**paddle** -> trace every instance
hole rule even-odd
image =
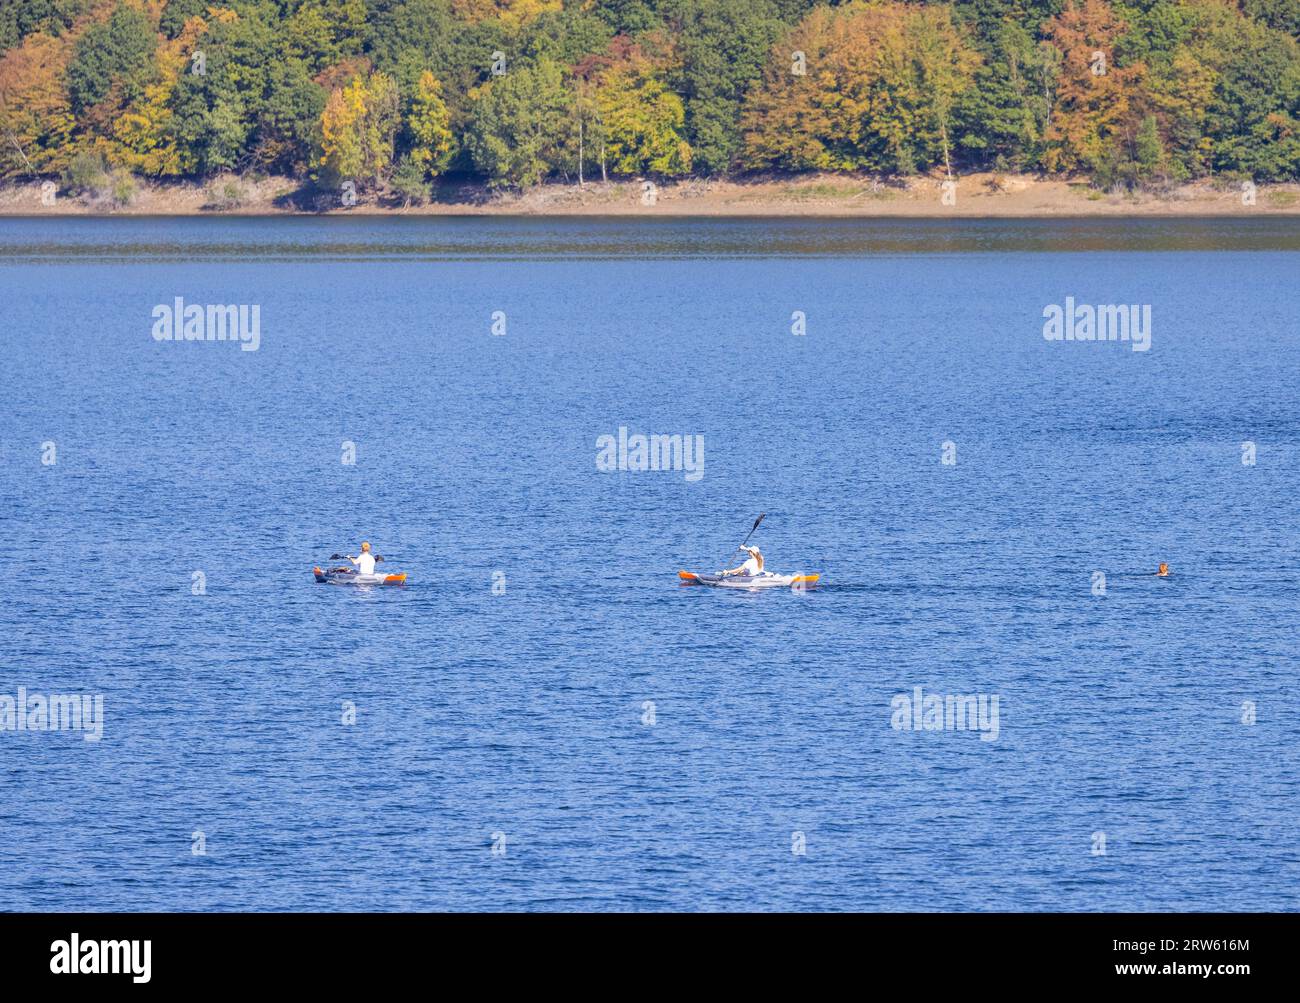
[[[766,513],[762,513],[755,521],[751,529],[738,549],[739,550],[743,549],[748,540],[759,525],[765,518]]]
[[[327,569],[330,573],[356,573],[357,569],[347,566],[340,567]],[[353,560],[349,556],[336,553],[329,558],[332,561],[348,559],[346,560]],[[383,556],[377,555],[373,555],[376,563],[382,562],[385,560]]]
[[[748,541],[763,520],[765,519],[766,513],[761,513],[752,525],[751,529],[737,549],[737,551],[743,550]]]

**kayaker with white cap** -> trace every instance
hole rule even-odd
[[[722,571],[721,574],[725,576],[734,575],[743,575],[751,577],[756,577],[762,573],[764,565],[764,559],[758,546],[742,546],[741,549],[749,554],[748,559],[736,568]]]

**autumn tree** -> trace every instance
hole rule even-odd
[[[72,142],[77,122],[62,78],[74,46],[70,38],[36,33],[30,35],[17,47],[0,56],[0,176],[54,174],[66,168],[74,152]]]
[[[1174,180],[1202,176],[1210,170],[1210,142],[1205,134],[1207,113],[1219,75],[1214,65],[1217,60],[1208,43],[1215,26],[1240,15],[1221,1],[1156,0],[1150,7],[1128,10],[1128,30],[1116,41],[1116,52],[1122,60],[1142,63],[1145,68],[1140,123],[1134,144],[1132,173],[1135,181],[1158,174]],[[1136,147],[1141,143],[1141,157]]]
[[[1122,66],[1116,64],[1115,44],[1127,26],[1103,0],[1072,0],[1072,4],[1044,25],[1044,35],[1061,56],[1053,111],[1046,137],[1047,147],[1043,159],[1044,166],[1051,171],[1100,170],[1114,163],[1122,154],[1122,144],[1133,137],[1140,85],[1146,68],[1140,63]]]
[[[519,26],[533,20],[544,13],[556,13],[562,9],[562,0],[451,0],[453,10],[458,18],[471,23],[476,23],[489,19],[495,19],[511,26]]]
[[[173,113],[169,104],[179,65],[183,60],[183,56],[178,59],[171,52],[161,52],[158,60],[159,76],[157,81],[146,86],[142,95],[113,122],[111,143],[106,144],[113,150],[112,159],[135,171],[151,176],[176,176],[183,173],[183,162],[172,127]]]
[[[899,129],[891,138],[889,159],[900,168],[942,162],[947,173],[951,177],[954,112],[958,100],[971,89],[980,58],[957,30],[946,7],[913,8],[903,19],[899,29],[886,32],[880,63],[889,70],[882,73],[878,97],[876,122],[896,121]]]
[[[957,100],[971,88],[979,59],[957,30],[946,7],[915,7],[895,2],[875,5],[854,5],[840,11],[814,10],[789,36],[775,47],[762,85],[751,97],[744,121],[748,167],[780,166],[789,169],[862,169],[905,174],[951,160]]]
[[[387,74],[376,72],[367,78],[355,77],[344,87],[332,92],[322,113],[320,148],[317,161],[321,179],[327,186],[336,186],[344,180],[380,182],[393,165],[394,144],[400,117],[396,84]]]
[[[414,163],[418,164],[426,175],[436,176],[444,171],[452,157],[454,140],[449,125],[450,121],[448,109],[442,97],[442,85],[431,72],[425,71],[420,77],[407,114],[406,124],[410,139],[409,155]]]
[[[1079,172],[1102,186],[1170,183],[1207,176],[1300,179],[1300,7],[1295,0],[571,0],[0,0],[0,176],[57,176],[76,158],[157,177],[203,177],[232,170],[386,184],[419,199],[437,174],[462,172],[495,185],[527,185],[551,177],[640,173],[717,175],[732,169],[861,170],[892,174],[977,168]]]
[[[847,121],[840,86],[846,74],[845,53],[849,25],[845,15],[820,6],[812,11],[770,52],[762,83],[750,92],[741,122],[743,141],[742,164],[753,169],[783,168],[789,170],[844,170],[858,166],[853,126]]]
[[[656,74],[652,65],[645,58],[636,58],[611,66],[599,79],[595,100],[597,116],[602,125],[604,146],[609,170],[616,174],[629,175],[648,173],[665,176],[681,175],[691,169],[692,149],[683,136],[685,116],[683,102]]]

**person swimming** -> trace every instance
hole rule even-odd
[[[1169,577],[1169,568],[1167,563],[1161,562],[1155,575],[1159,577]]]
[[[758,546],[743,546],[739,548],[745,551],[751,556],[737,568],[721,571],[722,576],[741,575],[752,577],[759,576],[763,572],[764,564],[764,559]]]

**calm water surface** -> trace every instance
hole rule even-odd
[[[0,311],[7,405],[0,414],[4,541],[12,572],[0,579],[0,692],[104,694],[104,735],[0,731],[0,908],[23,910],[1294,910],[1300,888],[1297,512],[1300,224],[1285,221],[367,220],[0,220]],[[261,348],[153,341],[151,310],[175,299],[260,305]],[[807,594],[680,588],[675,571],[718,569],[760,510],[769,515],[756,537],[775,571],[820,571],[825,587]],[[1065,300],[1152,305],[1152,348],[1044,341],[1042,311]],[[596,438],[619,431],[704,436],[704,474],[597,471]],[[920,686],[930,693],[998,695],[999,735],[891,728],[891,698]],[[411,578],[405,590],[318,587],[310,567],[365,540]]]

